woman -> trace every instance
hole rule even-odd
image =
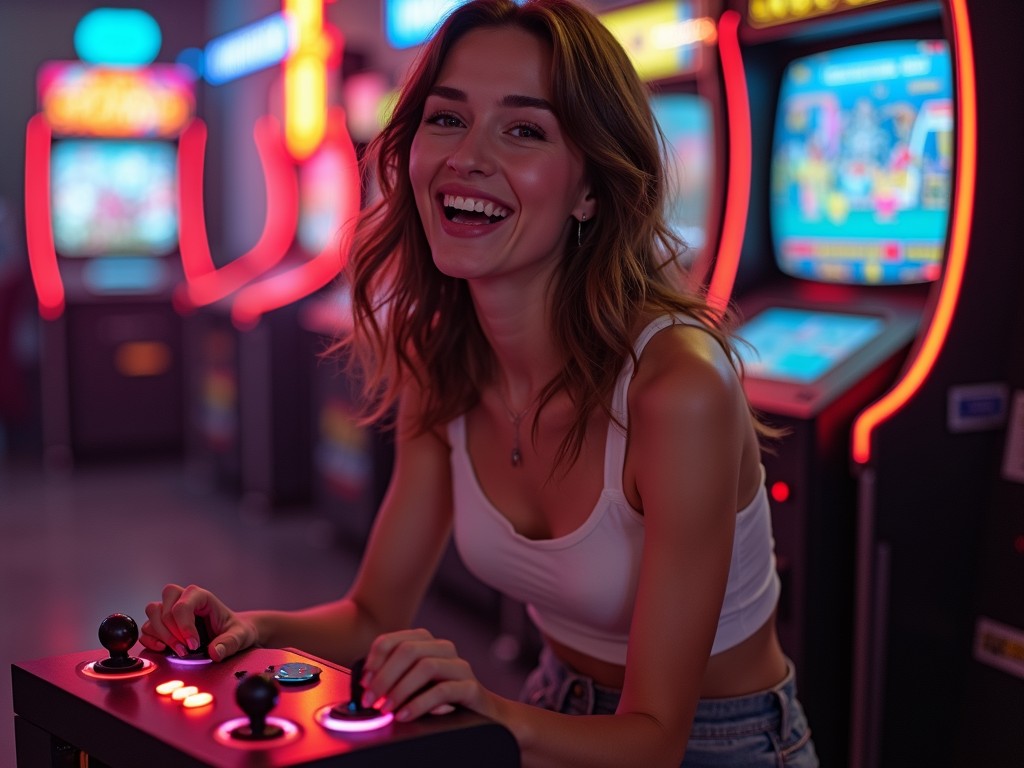
[[[293,646],[348,664],[365,655],[365,695],[405,721],[461,705],[502,723],[516,736],[526,765],[816,765],[815,753],[773,622],[778,590],[758,438],[767,431],[750,415],[726,332],[700,297],[680,294],[671,281],[682,246],[661,218],[665,189],[658,136],[645,91],[623,51],[592,14],[565,0],[479,0],[455,10],[426,48],[374,149],[382,201],[364,215],[351,270],[356,329],[349,343],[374,398],[373,418],[396,410],[396,467],[355,583],[342,600],[298,612],[233,612],[206,590],[169,585],[148,609],[142,642],[152,650],[195,648],[195,615],[206,616],[214,636],[210,654],[216,661],[252,645]],[[540,667],[531,675],[520,703],[485,690],[451,644],[410,625],[452,530],[464,561],[484,580],[526,604],[546,643]]]

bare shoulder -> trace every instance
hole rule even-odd
[[[737,373],[724,349],[713,336],[700,327],[686,324],[675,324],[655,334],[643,351],[630,386],[630,410],[640,417],[661,417],[672,411],[680,416],[688,412],[721,415],[723,409],[730,411],[741,405],[746,413],[745,398]]]
[[[733,505],[751,498],[760,481],[760,456],[752,416],[739,375],[717,339],[698,326],[677,324],[657,333],[643,350],[628,394],[629,424],[626,487],[634,486],[646,509],[652,509],[651,499],[660,497],[665,502],[684,494],[694,500],[696,488],[717,488],[732,495],[725,504]]]

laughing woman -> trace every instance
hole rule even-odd
[[[364,214],[350,266],[356,330],[345,340],[366,380],[372,418],[396,411],[396,466],[356,580],[344,598],[301,611],[232,611],[206,589],[171,585],[148,607],[142,642],[153,650],[196,646],[195,615],[205,616],[215,636],[209,650],[216,661],[252,645],[295,646],[348,665],[365,656],[366,701],[383,700],[401,721],[460,705],[510,728],[528,766],[815,766],[818,760],[796,695],[793,669],[779,647],[774,618],[779,589],[759,445],[768,430],[750,413],[727,330],[702,299],[676,288],[677,259],[686,248],[667,229],[661,143],[644,88],[625,53],[594,15],[568,0],[476,0],[454,11],[421,53],[390,122],[371,148],[382,199]],[[484,689],[452,643],[410,626],[452,532],[461,556],[479,578],[526,605],[544,640],[542,657],[518,702]]]

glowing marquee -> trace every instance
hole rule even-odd
[[[96,66],[78,62],[48,62],[41,67],[38,77],[39,102],[43,114],[55,133],[64,135],[116,137],[175,137],[194,115],[195,104],[188,70],[180,65],[154,64],[144,68],[123,68]]]
[[[703,14],[703,3],[677,0],[661,0],[639,4],[601,14],[599,18],[625,49],[641,77],[646,81],[698,71],[704,66],[703,45],[714,45],[717,39],[717,28],[713,19]]]
[[[803,20],[885,2],[890,0],[748,0],[747,9],[747,17],[751,27],[764,28]]]

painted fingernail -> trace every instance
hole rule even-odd
[[[183,656],[186,655],[186,648],[181,644],[179,643],[174,646],[175,653],[179,656]]]
[[[372,706],[374,702],[374,697],[372,693],[367,691],[364,692],[361,700],[361,704],[364,708],[368,708]]]
[[[188,643],[188,647],[191,651],[195,651],[198,647],[199,643],[198,639],[194,638],[189,638]]]
[[[400,721],[407,721],[410,717],[410,712],[406,709],[401,709],[395,716],[396,719]]]
[[[218,643],[214,648],[215,654],[218,658],[223,659],[226,655],[226,647],[222,643]]]

